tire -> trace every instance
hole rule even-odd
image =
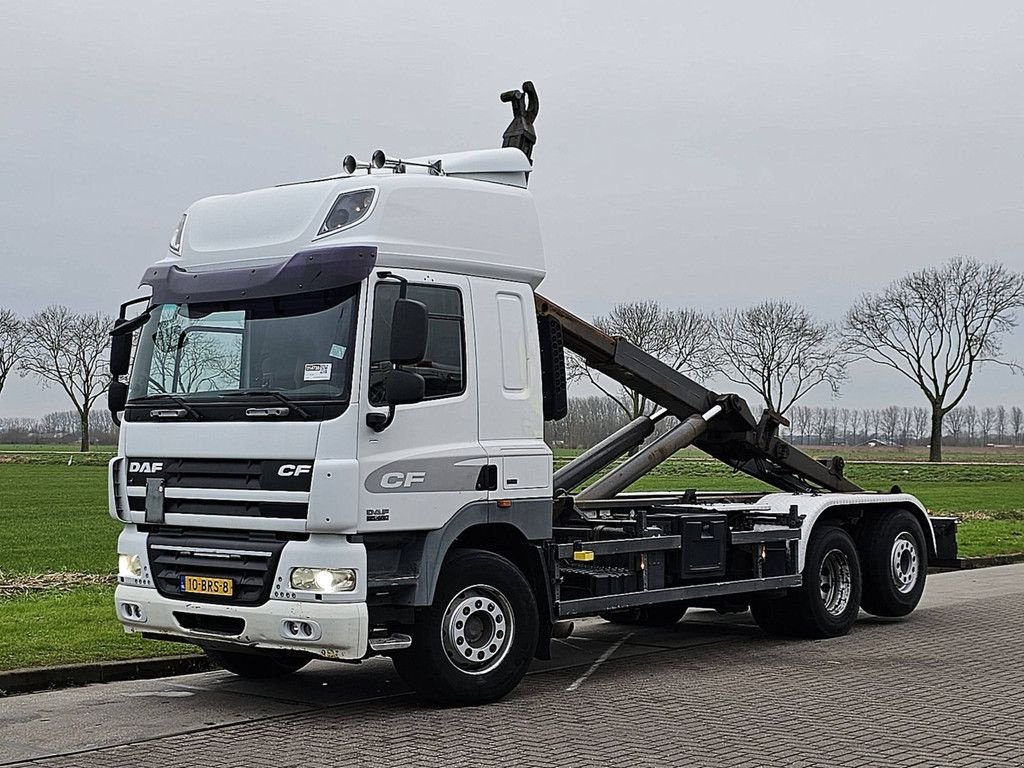
[[[688,607],[686,603],[679,601],[665,602],[637,608],[605,612],[600,617],[613,624],[655,627],[665,627],[675,625],[684,615]]]
[[[751,600],[751,608],[755,622],[765,631],[771,634],[812,638],[825,638],[841,636],[849,632],[858,615],[862,593],[861,569],[857,549],[851,536],[844,530],[834,526],[824,525],[815,530],[807,546],[803,571],[803,586],[789,590],[784,597],[776,599],[762,597]]]
[[[313,657],[303,653],[288,651],[229,651],[209,647],[203,649],[208,657],[220,667],[241,677],[249,679],[267,679],[284,676],[295,672],[308,664]]]
[[[907,615],[916,608],[924,592],[928,565],[928,551],[923,529],[914,515],[906,510],[900,510],[871,522],[859,539],[864,578],[861,606],[866,612],[883,617],[899,617]]]
[[[523,573],[507,559],[489,552],[468,549],[455,551],[447,558],[442,568],[432,605],[417,610],[411,648],[392,654],[397,673],[422,697],[443,705],[478,705],[501,699],[516,687],[527,671],[537,646],[539,617],[533,590]]]

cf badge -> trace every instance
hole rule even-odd
[[[308,464],[283,464],[278,470],[277,474],[281,477],[293,477],[298,478],[311,473],[312,465]]]

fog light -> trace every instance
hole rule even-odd
[[[118,559],[119,561],[118,566],[119,576],[127,578],[141,578],[143,573],[141,558],[138,554],[119,554]]]
[[[290,582],[292,589],[328,593],[348,592],[354,590],[356,586],[356,571],[352,569],[328,569],[306,568],[295,568],[291,570]]]

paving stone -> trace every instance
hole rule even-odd
[[[551,766],[555,765],[642,766],[790,766],[1024,766],[1024,583],[1018,596],[981,599],[921,612],[902,622],[860,622],[848,637],[816,642],[770,640],[752,627],[734,632],[726,641],[614,658],[598,668],[575,692],[565,690],[585,671],[578,667],[533,674],[505,701],[481,708],[431,709],[408,694],[273,716],[196,732],[19,764],[68,768],[191,768],[195,766]],[[653,645],[640,636],[637,645]]]

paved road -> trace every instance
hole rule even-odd
[[[445,710],[422,706],[398,681],[389,662],[379,659],[355,667],[318,663],[284,681],[256,685],[219,672],[150,681],[116,683],[0,699],[0,764],[95,768],[104,767],[429,765],[600,766],[1024,766],[1024,565],[932,576],[923,606],[908,621],[886,622],[864,617],[846,638],[813,643],[775,640],[761,634],[746,615],[723,618],[709,611],[695,611],[673,629],[633,631],[596,621],[586,621],[568,641],[558,643],[556,659],[538,666],[512,696],[490,707]]]

